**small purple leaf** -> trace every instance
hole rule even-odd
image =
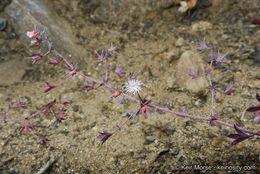
[[[107,59],[107,56],[108,52],[107,50],[105,54],[103,54],[103,49],[100,55],[97,51],[96,55],[97,53],[97,57],[99,61],[103,61]]]
[[[198,76],[196,72],[192,70],[190,70],[190,72],[189,76],[193,77],[191,78],[193,79],[198,78]]]
[[[194,49],[199,50],[201,50],[199,51],[206,49],[208,49],[207,44],[206,46],[205,40],[201,41],[199,39],[199,42],[200,46]]]
[[[118,100],[118,104],[121,104],[124,99],[125,96],[123,95],[122,94]]]
[[[59,64],[58,60],[54,59],[51,59],[50,57],[50,62],[48,64],[54,65],[54,66],[58,64]]]
[[[186,114],[188,114],[187,105],[186,105],[184,110],[180,109],[179,108],[179,112]]]
[[[115,54],[117,54],[116,49],[117,48],[113,46],[111,42],[111,45],[109,49],[107,51],[111,56]]]
[[[260,105],[256,105],[258,106],[253,106],[248,108],[246,111],[251,112],[255,112],[260,110]],[[257,92],[256,97],[256,98],[260,103],[260,97]]]
[[[99,132],[99,136],[97,138],[101,140],[102,142],[103,145],[109,137],[113,135],[113,133],[103,132]]]
[[[67,101],[59,103],[66,107],[68,105],[72,103],[70,102]]]
[[[64,120],[65,120],[65,118],[61,116],[57,116],[55,117],[57,122],[60,123]]]
[[[45,82],[46,84],[46,86],[44,86],[45,90],[45,92],[47,92],[57,87],[57,86],[51,84],[47,82]]]
[[[210,74],[211,70],[210,66],[205,72],[207,73],[205,74]]]
[[[126,72],[122,71],[124,67],[125,66],[120,66],[122,67],[117,67],[117,70],[116,68],[115,72],[118,76],[120,79],[122,74],[126,74]]]
[[[228,95],[229,95],[234,92],[236,91],[233,89],[233,85],[228,87],[227,88],[224,93]]]
[[[26,108],[25,103],[24,103],[20,101],[13,107],[18,108],[20,108],[25,109]]]
[[[260,110],[260,105],[256,106],[250,107],[245,111],[251,112],[255,112]]]
[[[33,64],[43,58],[43,55],[42,55],[38,53],[34,53],[31,57],[32,61]]]
[[[141,113],[144,117],[145,119],[149,118],[147,116],[147,111],[149,113],[153,113],[153,111],[149,108],[148,107],[148,106],[151,102],[151,100],[147,100],[144,98],[142,103],[141,104],[141,105],[136,115],[139,115]]]
[[[41,135],[39,135],[39,137],[44,145],[46,145],[47,141],[51,141],[49,139]]]
[[[231,134],[227,136],[230,138],[235,139],[232,143],[231,145],[233,146],[253,136],[254,135],[248,135],[243,132],[240,128],[235,125],[234,124],[235,131],[236,129],[237,134]]]
[[[46,105],[44,113],[47,114],[48,114],[48,113],[52,108],[55,104],[56,103],[56,99],[53,100],[53,101]]]
[[[220,65],[225,64],[229,64],[224,60],[227,55],[228,54],[226,54],[222,56],[219,54],[218,55],[218,56],[215,61],[216,61],[216,63]]]
[[[87,82],[87,84],[83,87],[86,88],[89,92],[89,90],[93,90],[94,88],[95,82],[91,81],[92,82]]]

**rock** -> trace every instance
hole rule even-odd
[[[96,126],[96,121],[95,121],[91,123],[90,126],[92,128]]]
[[[7,24],[7,23],[6,19],[0,18],[0,31],[2,31],[6,28]]]
[[[180,47],[185,45],[185,40],[181,37],[179,38],[178,38],[176,42],[176,46],[179,46]]]
[[[254,122],[258,124],[260,124],[260,116],[256,116],[254,119]]]
[[[1,73],[0,80],[0,86],[5,86],[12,85],[12,84],[20,82],[26,71],[25,70],[26,64],[25,64],[22,62],[14,60],[12,60],[10,61],[4,62],[0,64],[0,75]]]
[[[146,139],[147,142],[150,143],[154,142],[155,139],[157,139],[153,136],[147,136]]]
[[[194,79],[193,79],[189,76],[190,70],[191,70],[195,71],[198,75],[203,74],[205,70],[204,68],[202,59],[199,53],[191,51],[185,51],[181,56],[177,64],[176,69],[177,69],[176,72],[175,77],[176,75],[176,82],[179,86],[184,88],[191,92],[199,95],[204,94],[206,90],[205,90],[208,85],[208,81],[207,80],[204,76]]]
[[[167,82],[168,89],[169,87],[170,89],[175,87],[175,79],[172,77],[168,77]]]
[[[256,71],[248,73],[253,77],[257,79],[260,79],[260,72],[257,72]]]
[[[73,111],[76,112],[80,111],[79,110],[79,105],[74,105],[73,107]]]
[[[185,1],[181,1],[180,4],[180,6],[178,10],[180,13],[185,13],[188,9],[188,3]]]
[[[221,37],[224,39],[228,39],[229,37],[227,34],[223,34]]]
[[[255,51],[256,52],[252,53],[252,57],[253,57],[255,61],[260,62],[260,47],[257,46],[255,47]]]
[[[173,61],[178,59],[179,57],[179,51],[178,51],[175,49],[174,49],[170,51],[165,53],[164,55],[165,59],[169,62],[167,63],[172,63]]]
[[[192,30],[195,32],[200,31],[204,31],[208,30],[212,28],[212,24],[208,22],[204,21],[199,21],[201,22],[194,23],[192,26]]]
[[[51,41],[53,42],[56,49],[63,53],[63,52],[73,54],[72,58],[73,57],[80,58],[85,58],[87,54],[84,47],[81,47],[76,44],[77,40],[73,35],[73,33],[70,24],[62,18],[53,13],[39,0],[30,1],[24,0],[13,0],[11,4],[5,8],[5,12],[11,17],[11,21],[17,33],[24,42],[23,42],[28,48],[30,45],[30,41],[31,39],[26,36],[26,32],[33,30],[35,25],[36,25],[39,30],[45,29],[48,34]]]

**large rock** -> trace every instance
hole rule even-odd
[[[199,75],[203,74],[205,71],[205,67],[204,69],[203,62],[201,56],[197,52],[189,51],[185,51],[181,56],[179,60],[178,61],[176,68],[177,70],[175,76],[176,74],[176,83],[181,87],[186,89],[192,93],[194,93],[200,95],[204,94],[206,90],[205,90],[207,86],[209,86],[207,79],[203,76],[195,79],[193,79],[189,76],[190,70],[192,70],[196,72]]]
[[[55,14],[50,12],[46,6],[39,0],[13,0],[11,4],[7,7],[6,7],[5,11],[11,18],[12,23],[17,33],[27,46],[31,45],[30,44],[30,39],[26,36],[26,32],[33,30],[35,25],[40,29],[45,29],[47,32],[51,41],[53,42],[55,46],[59,51],[72,54],[72,57],[81,58],[86,57],[86,52],[83,47],[81,47],[76,44],[77,38],[73,36],[73,34],[69,23]]]

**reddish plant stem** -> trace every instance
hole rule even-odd
[[[23,121],[27,121],[41,114],[42,112],[43,114],[46,110],[46,108],[42,109],[42,110],[37,112],[33,114],[28,117],[24,118],[18,118],[10,119],[4,118],[0,119],[0,121],[11,122]]]
[[[107,62],[107,57],[105,60],[105,71],[106,69],[105,78],[105,82],[103,83],[107,83],[108,82],[109,70],[109,66]]]
[[[158,106],[150,104],[147,105],[158,110],[174,114],[177,116],[188,118],[195,120],[204,120],[209,121],[212,119],[208,117],[196,116],[195,116],[181,112],[177,112],[164,108],[162,108]],[[107,83],[104,84],[103,82],[96,80],[90,77],[78,72],[78,75],[90,81],[92,81],[96,83],[104,86],[111,89],[112,90],[117,89]],[[215,122],[228,127],[234,128],[234,126],[233,125],[220,120],[216,120],[213,122]],[[214,90],[212,90],[212,98],[211,103],[212,115],[214,115]],[[137,102],[137,103],[141,102],[137,99],[126,94],[122,92],[121,96],[122,95],[123,95],[131,100]],[[260,133],[252,131],[242,128],[238,127],[242,130],[247,133],[254,134],[260,136]],[[212,83],[210,75],[208,75],[210,86],[212,86]],[[210,69],[212,67],[213,61],[211,61],[210,65]],[[63,55],[63,59],[66,60],[66,64],[68,64],[66,59]],[[59,55],[61,54],[59,53],[58,53]],[[127,120],[126,123],[128,120],[127,118]],[[210,74],[209,72],[208,74]]]
[[[176,116],[188,118],[195,120],[204,120],[209,121],[212,119],[208,117],[194,116],[186,113],[180,112],[178,112],[157,106],[156,105],[148,104],[149,107],[176,115]],[[55,49],[52,46],[52,45],[47,36],[46,35],[46,40],[49,45],[49,51],[43,55],[45,55],[45,56],[49,54],[51,50],[52,51],[58,56],[68,65],[71,70],[74,66],[61,54]],[[94,79],[81,73],[77,72],[78,75],[88,80],[104,86],[111,89],[113,92],[116,88],[112,86],[107,83],[104,83]],[[46,110],[44,109],[26,118],[22,119],[5,119],[7,118],[0,119],[0,121],[11,121],[13,122],[18,121],[22,121],[30,119],[44,112]],[[210,85],[212,89],[211,111],[212,117],[214,114],[214,91],[211,80],[210,73],[208,73],[208,78]],[[234,126],[233,125],[217,119],[217,120],[213,121],[224,126],[234,128]],[[136,113],[130,116],[126,121],[121,124],[119,128],[114,131],[113,133],[115,133],[121,129],[121,127],[125,125]],[[238,127],[239,128],[245,132],[248,133],[260,136],[260,132],[256,132],[252,131],[242,128]],[[135,98],[128,95],[122,92],[122,94],[131,100],[136,102],[139,103],[140,101]],[[210,69],[212,66],[213,60],[212,62],[211,60]],[[106,69],[106,79],[108,74]],[[59,84],[63,84],[63,81],[62,83]]]
[[[174,111],[164,108],[155,105],[149,104],[147,105],[151,107],[151,108],[155,108],[155,109],[170,113],[175,114],[176,116],[188,118],[195,120],[202,120],[209,121],[212,119],[208,117],[196,116],[195,116],[181,112],[178,112]],[[216,120],[213,122],[215,122],[228,127],[234,128],[234,126],[233,125],[220,120]],[[77,73],[88,80],[93,81],[98,84],[100,84],[103,82],[98,81],[80,73]],[[131,100],[137,102],[137,103],[141,102],[137,99],[126,94],[122,92],[121,96],[122,95],[123,95]],[[247,133],[254,134],[260,136],[260,133],[259,133],[242,128],[238,127],[242,130]],[[113,90],[114,89],[115,89],[114,87],[108,84],[104,84],[104,86]]]
[[[118,126],[118,128],[113,132],[111,133],[114,134],[120,130],[121,130],[122,127],[131,119],[137,114],[140,108],[138,108],[138,110],[134,113],[130,115],[132,116],[129,116],[123,123],[122,122],[120,126]]]
[[[212,82],[210,73],[211,72],[207,73],[208,80],[211,88],[211,115],[213,118],[214,114],[214,90],[215,92]],[[212,68],[213,60],[212,59],[209,67],[211,70]]]

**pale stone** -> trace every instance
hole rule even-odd
[[[192,30],[196,32],[199,31],[204,31],[208,30],[212,28],[212,24],[208,22],[204,21],[199,21],[201,22],[194,23],[192,26]]]
[[[188,9],[188,5],[186,1],[181,1],[180,4],[180,6],[178,10],[180,13],[185,13]]]
[[[181,88],[185,88],[186,89],[192,93],[199,94],[204,94],[206,90],[205,89],[209,86],[208,83],[207,79],[203,76],[195,79],[193,79],[189,76],[190,70],[191,70],[195,71],[198,75],[203,74],[205,70],[202,59],[199,53],[191,51],[185,51],[181,56],[179,60],[178,61],[176,68],[177,70],[175,75],[176,77],[176,82]]]

